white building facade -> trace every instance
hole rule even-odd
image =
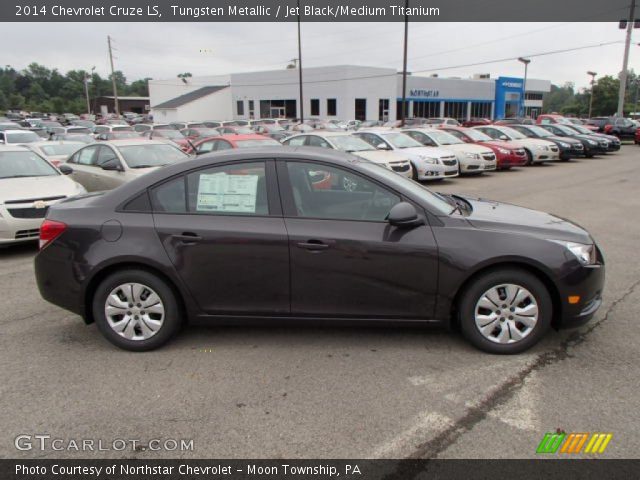
[[[244,73],[205,77],[180,78],[148,81],[154,122],[275,118],[301,118],[299,91],[299,72],[296,68],[271,71]],[[516,116],[524,111],[529,116],[537,116],[541,111],[543,94],[550,90],[550,81],[528,78],[523,102],[523,80],[517,78],[475,79],[444,78],[409,75],[407,79],[407,117],[451,117],[463,120],[474,117],[497,118]],[[304,118],[376,120],[388,121],[398,118],[402,104],[402,77],[395,69],[347,65],[307,68],[303,69]]]

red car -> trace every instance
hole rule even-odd
[[[635,144],[636,144],[640,145],[640,128],[638,128],[635,133],[635,137],[634,138]]]
[[[192,127],[180,130],[180,132],[187,138],[192,141],[195,141],[202,138],[212,137],[221,135],[218,129],[213,128],[201,127]]]
[[[171,141],[175,143],[179,146],[182,151],[187,152],[191,151],[191,141],[180,132],[180,131],[172,129],[154,129],[152,130],[148,130],[142,133],[143,137],[151,139],[158,139],[163,138]]]
[[[471,127],[475,126],[488,125],[492,124],[492,120],[485,118],[470,118],[469,120],[465,120],[462,124],[463,127]]]
[[[523,166],[527,164],[527,155],[523,148],[508,141],[503,141],[495,140],[478,130],[469,128],[450,126],[445,126],[440,128],[448,132],[467,143],[475,143],[490,148],[496,155],[497,165],[497,169],[506,170],[512,167]]]
[[[267,146],[283,146],[280,142],[264,136],[256,134],[242,134],[240,135],[226,135],[201,139],[193,143],[197,155],[218,151],[239,148],[264,147]],[[190,147],[189,149],[185,150],[188,153],[194,153],[194,149]]]

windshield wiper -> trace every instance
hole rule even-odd
[[[142,168],[149,168],[162,166],[165,164],[161,165],[152,165],[145,164],[141,165],[131,166],[129,167],[135,169]]]

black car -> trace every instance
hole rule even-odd
[[[580,134],[572,127],[566,125],[552,124],[545,124],[540,126],[552,134],[559,137],[576,139],[582,142],[584,147],[585,157],[590,158],[596,155],[605,153],[609,150],[611,142],[604,138],[600,138],[595,135]]]
[[[615,136],[602,133],[594,132],[583,126],[575,125],[566,125],[569,129],[575,131],[579,134],[586,135],[591,138],[600,139],[606,139],[609,143],[607,150],[609,152],[619,151],[621,147],[621,142],[619,138]]]
[[[567,161],[572,158],[585,156],[585,148],[582,141],[574,138],[557,136],[538,125],[510,125],[510,127],[530,138],[537,138],[553,142],[558,146],[560,159],[564,161]]]
[[[625,139],[634,140],[636,131],[638,128],[634,122],[626,118],[620,117],[611,117],[606,120],[601,132],[614,136],[620,139]]]
[[[65,200],[50,208],[40,230],[41,250],[35,260],[36,281],[44,299],[82,316],[87,323],[95,322],[109,341],[122,348],[141,351],[159,347],[175,335],[183,322],[231,323],[277,321],[328,321],[442,325],[458,327],[471,343],[487,352],[509,354],[525,351],[541,339],[550,326],[571,327],[588,321],[601,304],[605,273],[603,256],[588,232],[569,221],[541,212],[484,199],[438,194],[379,165],[343,152],[313,148],[273,147],[266,149],[239,149],[211,154],[157,169],[111,191]]]

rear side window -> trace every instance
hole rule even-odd
[[[246,163],[214,167],[190,173],[185,176],[181,176],[157,186],[150,191],[151,202],[154,212],[178,214],[252,215],[269,215],[265,168],[265,162]]]

